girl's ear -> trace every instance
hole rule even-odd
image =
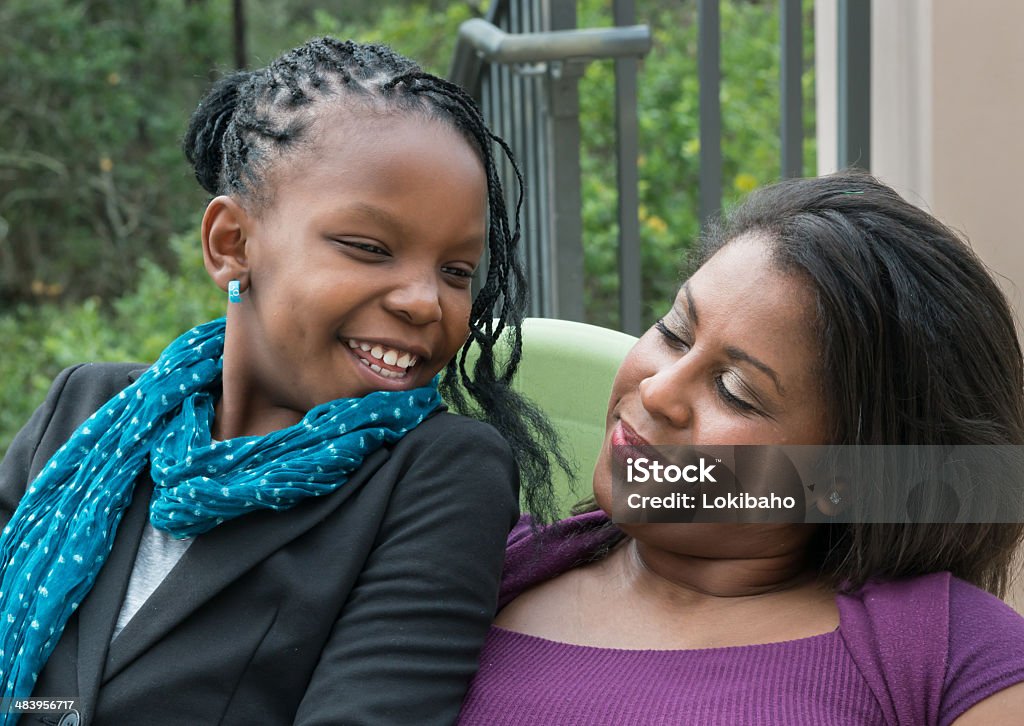
[[[228,283],[233,280],[239,280],[240,291],[246,291],[249,281],[249,268],[246,250],[247,234],[251,221],[243,207],[234,199],[224,194],[214,198],[209,204],[203,216],[201,231],[205,267],[211,278],[223,291],[227,291]]]

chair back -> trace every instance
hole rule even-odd
[[[523,324],[523,350],[521,363],[513,387],[533,401],[549,418],[561,436],[565,453],[576,466],[577,485],[573,491],[565,474],[554,466],[554,483],[561,511],[564,515],[574,503],[590,495],[593,469],[604,438],[605,422],[612,383],[621,362],[637,339],[624,333],[587,324],[550,318],[527,318]]]

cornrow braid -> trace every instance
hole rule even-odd
[[[562,452],[558,435],[542,411],[510,387],[522,357],[521,326],[526,305],[526,277],[518,250],[523,192],[523,177],[507,144],[489,130],[474,100],[461,87],[423,71],[417,64],[383,45],[355,43],[324,36],[288,52],[263,69],[233,73],[217,82],[192,116],[182,145],[199,183],[210,194],[233,194],[258,208],[269,201],[267,175],[272,165],[308,138],[310,126],[327,107],[367,108],[378,112],[418,114],[450,124],[478,152],[487,180],[488,227],[487,274],[471,306],[468,341],[444,370],[439,390],[456,411],[479,418],[494,426],[508,442],[519,465],[524,506],[540,522],[551,520],[556,512],[551,484],[552,462],[572,477],[572,467]],[[511,223],[493,152],[495,147],[508,158],[517,180],[518,194]],[[495,351],[503,334],[507,334],[509,354],[499,358]],[[468,362],[470,347],[475,346],[479,355],[471,367]]]

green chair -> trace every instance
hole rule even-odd
[[[562,513],[567,513],[571,505],[591,494],[591,477],[604,436],[605,421],[612,382],[621,362],[636,341],[634,337],[620,332],[582,323],[546,318],[527,318],[523,324],[523,355],[514,387],[533,401],[546,413],[562,437],[565,452],[577,466],[577,491],[572,491],[565,474],[556,468],[554,482]]]

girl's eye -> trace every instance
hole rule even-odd
[[[751,413],[755,413],[759,410],[755,406],[735,393],[727,387],[724,380],[725,375],[720,375],[715,377],[715,387],[718,394],[729,406],[744,414]]]
[[[475,271],[460,267],[448,266],[443,266],[441,269],[442,273],[448,276],[450,280],[450,284],[459,288],[469,288]]]
[[[367,242],[361,242],[349,240],[339,240],[339,244],[347,248],[366,253],[369,255],[386,257],[391,255],[384,247]]]
[[[669,329],[669,328],[662,318],[655,323],[656,328],[665,340],[669,346],[685,352],[690,349],[691,346],[689,342]]]
[[[442,268],[442,272],[458,277],[471,278],[475,272],[466,269],[455,267],[446,266]]]

